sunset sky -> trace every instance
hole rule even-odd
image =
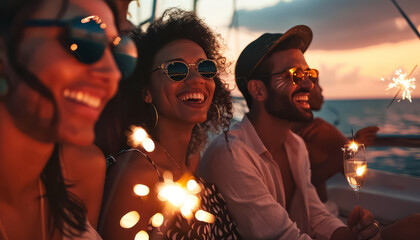
[[[234,9],[232,0],[198,0],[198,15],[204,19],[216,32],[221,34],[225,41],[226,47],[225,55],[234,63],[240,52],[246,45],[265,32],[283,32],[296,25],[303,24],[309,26],[314,31],[314,37],[311,45],[305,55],[309,67],[320,69],[320,79],[326,99],[392,98],[396,92],[392,91],[386,94],[387,83],[380,81],[381,77],[386,78],[392,78],[395,71],[400,68],[405,72],[410,72],[415,65],[419,65],[411,76],[420,81],[420,40],[415,34],[390,0],[237,0],[238,29],[229,29]],[[136,24],[150,17],[152,6],[152,0],[140,0],[141,8],[133,1],[130,6],[131,20]],[[410,18],[416,27],[420,30],[420,0],[396,0]],[[158,17],[167,7],[180,7],[187,10],[192,10],[193,0],[158,0],[157,11]],[[416,98],[420,98],[420,92],[418,88],[411,94]],[[226,79],[234,86],[233,73]]]

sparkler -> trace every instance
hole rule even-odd
[[[400,94],[401,93],[402,93],[402,97],[397,101],[399,102],[402,100],[408,99],[411,103],[412,101],[411,94],[415,88],[415,83],[416,79],[414,77],[410,78],[415,69],[416,69],[417,65],[416,64],[408,76],[407,73],[403,73],[401,69],[396,70],[395,75],[397,76],[392,78],[392,82],[388,84],[386,91],[388,91],[392,89],[397,88],[398,90],[394,97],[393,98],[389,103],[386,108],[381,117],[378,124],[381,123],[384,118],[387,111]],[[382,81],[385,81],[385,78],[381,78]]]
[[[412,102],[411,95],[412,91],[416,88],[415,83],[416,79],[414,78],[410,78],[410,77],[416,68],[417,66],[416,64],[415,66],[412,70],[408,76],[407,77],[407,73],[403,73],[401,69],[398,69],[395,74],[398,77],[393,77],[386,90],[387,91],[397,87],[398,91],[394,97],[388,105],[387,107],[388,109],[400,93],[401,91],[402,93],[402,100],[405,100],[406,98],[411,102]],[[385,81],[385,79],[381,78],[382,81]],[[401,99],[397,101],[400,103]]]
[[[194,180],[194,177],[189,174],[185,174],[182,178],[175,182],[172,179],[172,172],[164,172],[163,177],[159,176],[159,181],[156,185],[158,192],[158,199],[163,202],[166,202],[164,212],[172,212],[177,211],[181,213],[185,218],[190,219],[194,217],[199,221],[210,223],[215,222],[215,215],[200,209],[200,201],[197,195],[201,192],[202,188],[201,184]],[[135,148],[140,146],[148,152],[152,152],[155,148],[155,144],[151,138],[143,128],[136,126],[131,126],[128,138],[128,144]],[[124,228],[133,228],[139,221],[140,217],[137,211],[131,211],[123,216],[120,221],[120,226]],[[136,184],[133,188],[133,192],[138,196],[142,197],[146,196],[150,193],[150,189],[148,186],[141,184]],[[150,223],[155,227],[159,227],[163,224],[165,216],[161,213],[158,212],[150,218]],[[146,240],[150,238],[147,232],[142,230],[136,234],[134,240]],[[144,155],[153,165],[153,161],[148,156],[137,149],[134,150]]]

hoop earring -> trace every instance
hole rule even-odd
[[[9,90],[9,84],[7,80],[4,76],[0,76],[0,99],[1,99],[5,98],[8,94]]]
[[[220,121],[221,116],[220,111],[216,104],[212,103],[210,104],[215,107],[217,112],[217,122],[221,122]]]
[[[154,110],[155,116],[155,121],[154,128],[156,128],[156,125],[157,127],[159,117],[158,112],[156,108],[153,103],[150,103]]]

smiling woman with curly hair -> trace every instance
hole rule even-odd
[[[126,145],[127,137],[122,133],[132,125],[142,126],[156,143],[155,151],[149,153],[141,148],[128,150],[119,154],[115,165],[109,175],[101,218],[102,235],[106,239],[133,239],[138,232],[143,230],[153,239],[177,239],[183,236],[188,239],[237,239],[236,227],[228,215],[223,199],[212,184],[206,183],[194,175],[194,165],[198,160],[201,151],[207,142],[208,134],[220,131],[227,133],[232,115],[232,104],[229,90],[220,76],[226,70],[226,59],[220,55],[221,48],[218,35],[214,34],[207,25],[193,13],[177,9],[169,9],[158,19],[153,22],[139,41],[139,63],[133,77],[122,81],[119,96],[123,106],[119,116],[121,123],[115,131],[121,133],[109,146],[115,150],[102,146],[106,153],[114,153]],[[159,200],[157,186],[173,181],[182,185],[190,180],[195,180],[202,190],[196,195],[201,203],[188,214],[173,207],[169,208],[170,203]],[[121,217],[135,209],[140,215],[140,221],[131,228],[124,228],[120,226]],[[151,191],[145,198],[133,195],[133,187],[137,184],[145,185]],[[214,216],[214,222],[198,221],[193,214],[200,209]],[[159,226],[152,225],[150,220],[157,212],[162,213],[164,218],[163,224]],[[171,179],[165,176],[164,172],[170,172]],[[113,142],[119,142],[118,147],[112,146]]]

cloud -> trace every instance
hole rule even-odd
[[[281,1],[271,7],[255,10],[238,10],[239,21],[239,25],[253,31],[278,32],[283,32],[293,26],[303,24],[310,26],[314,32],[314,39],[310,49],[318,49],[331,50],[360,48],[385,43],[391,43],[409,40],[417,37],[392,2],[383,0],[296,0],[289,2]],[[397,1],[401,7],[411,19],[415,26],[420,26],[420,1],[402,0]]]

